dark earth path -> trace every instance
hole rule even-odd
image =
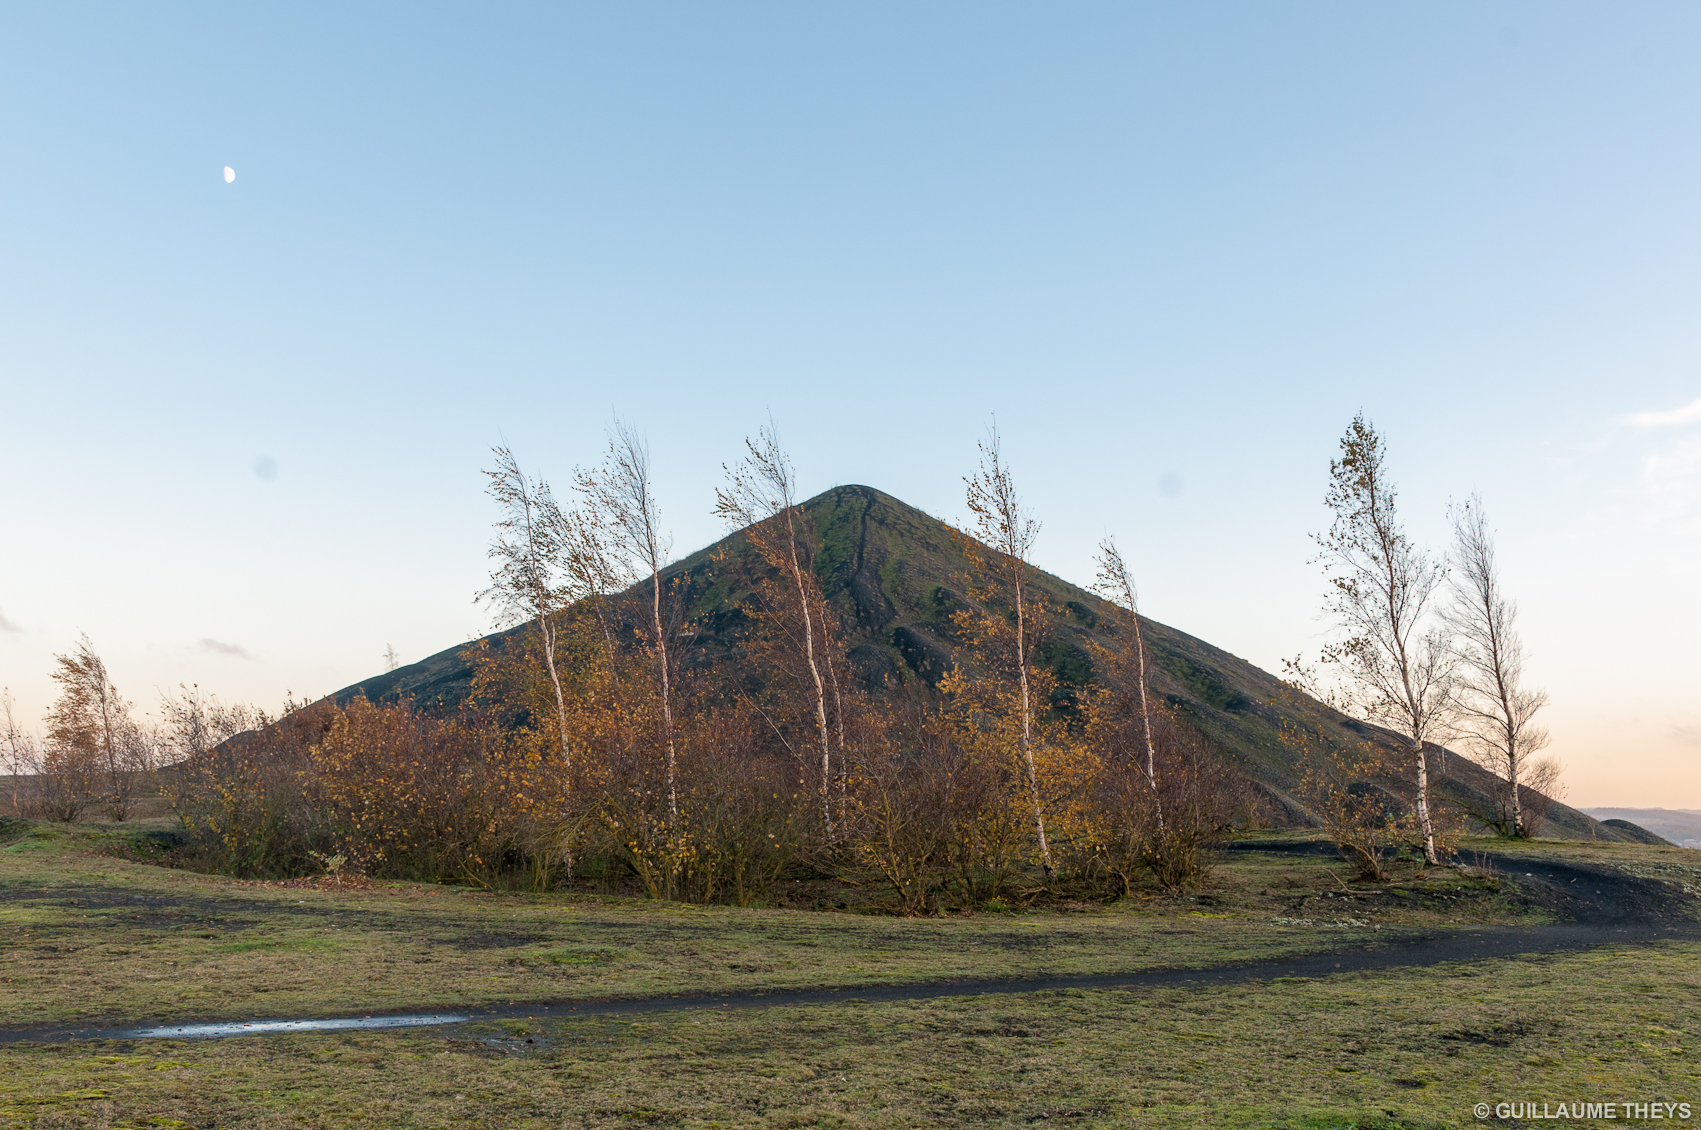
[[[517,1002],[506,1007],[418,1014],[376,1013],[354,1017],[285,1019],[86,1027],[60,1025],[0,1030],[0,1043],[102,1039],[203,1038],[317,1030],[421,1028],[427,1030],[480,1021],[623,1016],[649,1012],[891,1002],[967,996],[1081,989],[1201,988],[1291,978],[1317,978],[1370,971],[1471,962],[1521,955],[1561,953],[1608,945],[1646,945],[1663,940],[1701,940],[1701,927],[1685,911],[1688,904],[1663,883],[1575,865],[1499,858],[1514,883],[1558,904],[1575,921],[1545,926],[1464,928],[1374,947],[1222,966],[1069,976],[950,981],[743,994],[706,994],[640,999]]]
[[[1489,853],[1477,857],[1510,883],[1527,901],[1545,908],[1561,918],[1578,923],[1602,925],[1619,923],[1676,924],[1694,921],[1693,903],[1659,880],[1636,877],[1618,869]],[[1239,843],[1226,845],[1230,852],[1253,851],[1268,854],[1340,857],[1331,843],[1314,841]]]

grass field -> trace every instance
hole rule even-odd
[[[1701,999],[1701,945],[1671,946],[1203,991],[1067,992],[876,1005],[858,1004],[463,1029],[454,1037],[393,1034],[299,1035],[213,1041],[0,1048],[0,1126],[448,1127],[453,1126],[1020,1126],[1057,1120],[1073,1126],[1257,1127],[1464,1126],[1478,1101],[1701,1100],[1701,1048],[1694,1005]]]
[[[1427,882],[1353,891],[1341,880],[1347,870],[1322,859],[1238,855],[1221,869],[1213,886],[1198,896],[924,919],[803,911],[708,907],[568,895],[526,896],[444,887],[384,883],[369,891],[292,889],[159,868],[100,853],[129,832],[37,827],[0,851],[0,1013],[11,1026],[137,1018],[290,1016],[492,1004],[510,1001],[901,983],[928,980],[1106,972],[1230,962],[1386,941],[1415,929],[1486,921],[1539,920],[1542,914],[1483,882],[1440,871]]]
[[[1701,944],[1671,944],[1224,988],[1050,993],[687,1013],[463,1026],[442,1032],[311,1034],[219,1040],[0,1045],[0,1126],[899,1126],[1445,1126],[1473,1124],[1476,1101],[1660,1100],[1700,1104]],[[1199,897],[918,920],[816,912],[689,907],[566,896],[529,897],[399,885],[352,892],[285,889],[162,869],[100,853],[117,833],[35,828],[0,849],[0,1015],[7,1025],[151,1018],[291,1016],[533,1000],[887,983],[1205,964],[1387,941],[1409,933],[1486,922],[1540,922],[1545,913],[1503,883],[1442,870],[1377,891],[1353,888],[1327,859],[1235,852]],[[1617,845],[1575,849],[1635,871],[1686,868],[1693,852]]]

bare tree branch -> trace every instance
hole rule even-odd
[[[1549,743],[1548,733],[1534,724],[1534,716],[1549,702],[1545,691],[1523,687],[1524,651],[1516,621],[1518,607],[1503,593],[1492,534],[1480,496],[1475,494],[1453,512],[1451,602],[1444,612],[1460,667],[1458,707],[1468,746],[1487,767],[1506,780],[1508,786],[1499,802],[1502,834],[1525,838],[1532,834],[1523,810],[1521,793],[1528,784],[1526,768],[1531,757]]]
[[[1010,469],[1003,462],[999,435],[995,424],[980,447],[981,463],[975,475],[966,479],[968,508],[974,517],[976,538],[994,551],[994,567],[1004,573],[1012,594],[1016,620],[1013,640],[1015,668],[1019,685],[1020,745],[1042,862],[1048,881],[1054,872],[1034,753],[1034,710],[1030,676],[1028,614],[1025,586],[1029,558],[1041,525],[1021,503]]]
[[[547,483],[528,480],[507,446],[494,447],[496,469],[484,472],[488,479],[487,492],[500,508],[496,534],[488,553],[500,565],[491,575],[491,585],[478,596],[496,607],[499,623],[535,622],[539,630],[545,662],[556,698],[558,733],[564,764],[571,771],[572,755],[569,745],[565,696],[557,665],[557,616],[577,595],[564,574],[572,527],[555,501]]]
[[[1435,832],[1430,806],[1426,745],[1443,734],[1453,709],[1454,656],[1444,623],[1436,621],[1434,599],[1447,571],[1408,539],[1396,513],[1396,491],[1385,470],[1385,442],[1360,412],[1341,439],[1341,458],[1330,462],[1330,487],[1325,502],[1336,515],[1328,533],[1314,536],[1329,586],[1325,605],[1342,637],[1323,649],[1322,659],[1345,676],[1344,703],[1365,719],[1398,731],[1409,742],[1415,770],[1416,812],[1428,860],[1436,863]]]
[[[1145,654],[1139,616],[1137,591],[1132,575],[1111,535],[1101,541],[1097,557],[1098,575],[1095,587],[1108,600],[1126,615],[1135,653],[1139,708],[1146,751],[1145,777],[1152,791],[1158,828],[1163,831],[1164,819],[1156,772],[1156,750],[1152,732],[1152,718],[1148,693]]]
[[[756,440],[746,439],[747,455],[736,468],[725,468],[728,482],[717,490],[716,513],[733,529],[748,529],[753,543],[771,565],[786,571],[796,591],[797,612],[803,628],[804,658],[813,686],[821,765],[820,794],[825,835],[830,842],[835,836],[831,797],[832,766],[826,684],[817,655],[817,631],[815,607],[820,601],[812,575],[804,566],[799,541],[795,472],[771,421],[760,429]]]
[[[645,572],[650,576],[653,649],[661,691],[670,825],[678,829],[677,744],[667,630],[663,620],[660,574],[668,562],[672,542],[660,527],[659,508],[655,499],[647,440],[628,422],[617,418],[609,435],[609,446],[599,473],[581,473],[577,484],[598,517],[595,529],[615,568]]]

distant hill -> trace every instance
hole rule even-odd
[[[1675,844],[1693,848],[1701,848],[1701,811],[1685,810],[1609,808],[1596,808],[1584,811],[1594,818],[1609,822],[1615,820],[1631,822]]]
[[[906,670],[933,687],[955,662],[956,644],[951,612],[964,604],[961,579],[969,566],[947,524],[869,486],[833,487],[803,504],[817,535],[816,573],[845,626],[850,661],[870,688],[883,685],[887,677]],[[1282,718],[1303,718],[1340,743],[1361,738],[1390,743],[1396,739],[1303,696],[1283,698],[1281,681],[1247,662],[1174,628],[1143,618],[1157,691],[1234,760],[1246,775],[1261,786],[1284,822],[1307,823],[1310,815],[1292,793],[1298,778],[1292,753],[1277,738]],[[665,576],[685,579],[689,612],[700,628],[694,663],[716,664],[731,659],[749,625],[744,609],[763,567],[742,534],[736,533],[670,566]],[[1091,640],[1101,638],[1107,603],[1063,579],[1036,570],[1033,589],[1057,609],[1060,621],[1037,657],[1060,679],[1062,697],[1093,679]],[[408,695],[421,704],[454,705],[469,691],[471,672],[460,645],[337,692],[340,701],[361,693],[380,701]],[[1494,778],[1471,762],[1436,748],[1437,792],[1458,801],[1481,802]],[[1608,841],[1637,839],[1562,805],[1557,804],[1544,835]],[[497,645],[522,627],[488,637]]]

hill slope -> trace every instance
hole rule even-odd
[[[956,660],[952,611],[963,604],[962,579],[968,567],[954,533],[945,523],[869,486],[843,486],[827,491],[804,504],[817,538],[816,571],[825,594],[841,614],[852,664],[870,686],[879,687],[887,676],[905,669],[934,686]],[[1391,742],[1393,737],[1338,713],[1313,699],[1284,697],[1280,680],[1237,657],[1167,625],[1142,619],[1155,670],[1154,687],[1264,788],[1289,821],[1306,821],[1305,809],[1291,794],[1298,780],[1293,755],[1277,738],[1283,717],[1304,717],[1340,743],[1362,737]],[[664,575],[683,580],[689,614],[700,628],[694,662],[714,664],[731,659],[748,624],[745,603],[763,567],[739,533],[673,564]],[[1038,571],[1032,589],[1059,612],[1058,624],[1038,656],[1066,688],[1090,682],[1093,675],[1090,641],[1100,637],[1106,602],[1061,578]],[[453,704],[466,694],[472,673],[458,646],[338,692],[339,700],[361,692],[377,700],[409,695],[421,703]],[[1464,759],[1437,749],[1437,792],[1461,802],[1479,802],[1494,778]],[[1556,805],[1546,835],[1609,841],[1632,838],[1564,805]]]
[[[1633,823],[1673,843],[1692,848],[1701,848],[1701,811],[1689,810],[1604,808],[1586,810],[1590,816],[1602,821],[1622,820]]]

